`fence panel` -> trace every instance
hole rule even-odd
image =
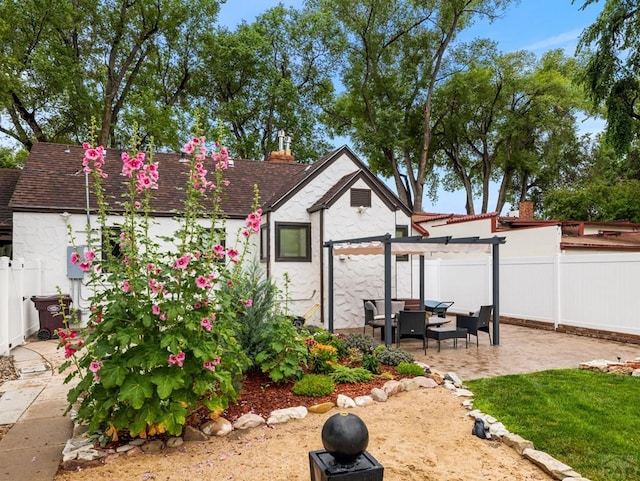
[[[556,287],[554,257],[535,257],[533,258],[506,258],[501,260],[500,267],[500,311],[501,315],[518,318],[522,318],[553,323],[555,314]]]
[[[8,355],[13,347],[23,344],[28,337],[39,329],[39,317],[29,298],[29,293],[35,293],[40,292],[42,281],[42,270],[40,261],[25,261],[21,259],[10,261],[8,257],[1,257],[0,262],[0,355]]]
[[[596,254],[585,256],[562,256],[560,263],[560,280],[559,289],[561,301],[561,323],[567,325],[640,335],[640,297],[637,290],[640,285],[640,254]]]

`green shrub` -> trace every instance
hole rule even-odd
[[[306,363],[308,351],[304,342],[287,316],[281,316],[272,321],[262,332],[257,344],[262,348],[255,358],[255,361],[262,371],[268,374],[273,381],[278,382],[299,378],[303,373],[303,367]]]
[[[356,348],[363,352],[368,352],[375,347],[376,343],[373,337],[369,335],[363,334],[358,334],[352,333],[347,335],[345,341],[345,345],[346,349],[352,348]]]
[[[396,366],[402,362],[413,362],[414,360],[413,355],[406,351],[402,349],[393,347],[386,347],[377,352],[376,356],[380,362],[385,365]]]
[[[362,367],[368,371],[377,375],[380,371],[380,361],[376,356],[371,353],[364,353],[363,356]]]
[[[414,363],[406,362],[400,362],[395,369],[398,374],[402,375],[421,376],[425,374],[424,369],[418,365]]]
[[[331,377],[323,374],[308,374],[303,376],[300,380],[295,383],[292,389],[293,393],[299,395],[315,397],[322,397],[331,394],[335,389],[335,384]]]
[[[364,368],[351,368],[341,365],[336,365],[330,377],[337,383],[348,383],[367,382],[371,380],[373,376],[372,373]]]

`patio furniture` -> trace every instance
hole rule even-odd
[[[452,301],[425,300],[425,310],[434,314],[442,318],[446,317],[446,312],[449,307],[455,303]]]
[[[375,328],[384,328],[385,316],[379,314],[374,300],[367,299],[363,300],[364,306],[364,319],[363,334],[367,333],[366,332],[366,327],[369,326],[373,329],[373,335],[375,338]]]
[[[397,320],[397,333],[396,337],[397,347],[401,346],[399,341],[403,338],[413,338],[422,339],[423,343],[423,349],[426,356],[426,334],[427,326],[425,320],[426,311],[417,311],[401,310],[398,315]]]
[[[483,331],[488,334],[490,343],[491,345],[491,336],[489,323],[493,307],[492,305],[486,305],[481,307],[477,314],[478,315],[464,315],[460,314],[456,315],[456,326],[460,328],[464,328],[468,331],[468,336],[472,335],[476,336],[477,347],[479,346],[478,337],[478,331]]]
[[[365,299],[364,301],[363,299],[365,312],[365,324],[363,328],[363,335],[366,331],[366,327],[368,326],[372,327],[374,338],[375,336],[375,328],[381,328],[382,330],[381,339],[384,340],[384,332],[385,320],[384,303],[384,299]],[[400,301],[391,301],[391,319],[395,331],[395,321],[397,314],[404,306],[404,302]]]
[[[435,327],[426,329],[427,346],[428,348],[428,338],[434,339],[438,341],[438,352],[440,352],[441,346],[441,341],[449,339],[454,339],[454,348],[457,348],[457,339],[462,338],[466,339],[466,346],[468,349],[468,339],[467,330],[463,328],[455,327]]]

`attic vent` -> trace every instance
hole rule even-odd
[[[351,207],[371,207],[371,190],[367,189],[358,189],[354,188],[350,190],[350,203]]]

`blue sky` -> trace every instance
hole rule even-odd
[[[579,10],[583,0],[576,0],[576,4],[572,4],[570,0],[522,0],[518,3],[514,3],[502,17],[492,23],[479,21],[460,37],[465,40],[476,37],[489,38],[497,42],[499,49],[505,51],[527,50],[540,55],[549,50],[561,48],[568,54],[573,55],[580,35],[583,29],[593,23],[602,8],[602,2],[590,6],[585,10]],[[298,8],[304,4],[301,0],[228,0],[222,7],[219,19],[220,23],[232,28],[243,20],[251,23],[256,16],[279,3]],[[426,199],[423,206],[426,211],[448,213],[464,213],[464,191],[451,193],[440,190],[436,204]],[[582,123],[583,131],[596,131],[602,128],[602,121],[586,118]],[[497,191],[495,185],[489,201],[490,210],[494,208]],[[338,144],[349,143],[347,139],[338,139]],[[480,198],[476,202],[476,208],[479,212]],[[507,214],[505,209],[501,214]]]

